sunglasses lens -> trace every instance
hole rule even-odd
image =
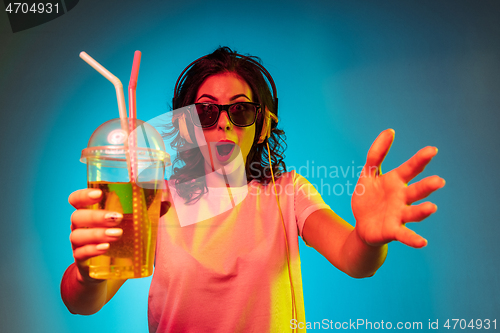
[[[229,110],[231,117],[231,119],[235,125],[240,126],[248,126],[252,124],[255,120],[257,110],[256,106],[250,103],[238,103],[231,106]]]
[[[196,108],[199,121],[199,124],[196,125],[200,125],[203,127],[207,127],[212,126],[215,122],[218,116],[219,111],[216,105],[210,104],[197,104]],[[196,119],[195,122],[197,122]]]
[[[257,106],[251,103],[244,102],[231,105],[228,110],[229,118],[234,125],[242,127],[249,126],[255,122],[257,110]],[[218,105],[207,103],[196,104],[196,115],[193,115],[193,121],[195,125],[205,128],[213,126],[217,121],[220,111]]]

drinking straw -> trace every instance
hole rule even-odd
[[[138,176],[137,162],[136,159],[135,148],[137,145],[136,118],[136,89],[141,57],[141,51],[135,51],[134,56],[132,70],[130,79],[129,84],[129,124],[128,122],[129,130],[129,150],[131,154],[131,158],[132,176],[131,181],[135,182]]]
[[[80,57],[112,83],[114,85],[116,92],[120,118],[121,126],[122,130],[126,133],[127,137],[129,133],[127,123],[127,113],[125,103],[125,99],[123,91],[123,86],[120,80],[106,69],[100,64],[85,52],[84,51],[80,53]],[[132,171],[130,163],[130,158],[128,153],[126,153],[127,166],[129,177],[132,180]],[[124,144],[127,145],[127,139]]]
[[[133,133],[133,137],[134,143],[136,143],[137,133],[138,130],[136,128],[135,121],[137,117],[136,90],[141,58],[141,51],[135,51],[131,75],[129,83],[129,125],[130,133]],[[150,147],[147,134],[144,125],[140,125],[145,143],[148,149]],[[151,152],[148,153],[152,159]]]
[[[133,263],[134,277],[141,277],[142,265],[143,258],[142,251],[143,246],[142,242],[143,238],[142,232],[143,218],[148,216],[145,198],[141,189],[136,182],[138,175],[138,166],[135,148],[137,145],[136,118],[136,88],[141,56],[141,51],[135,51],[131,75],[129,83],[129,127],[130,133],[129,138],[129,150],[131,159],[132,175],[131,179],[133,203],[134,246],[133,255]]]
[[[80,57],[112,83],[114,85],[116,92],[122,131],[123,129],[128,136],[127,119],[127,114],[124,95],[123,90],[123,86],[120,80],[106,69],[100,64],[85,52],[81,52]]]
[[[129,119],[136,119],[136,91],[137,81],[139,70],[141,58],[141,51],[135,51],[131,75],[129,83]]]

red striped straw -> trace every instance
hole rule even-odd
[[[135,153],[135,149],[137,146],[137,142],[136,121],[137,117],[136,104],[136,89],[139,70],[141,57],[141,51],[135,51],[131,75],[129,83],[129,124],[128,122],[129,130],[129,150],[131,154],[131,159],[132,175],[131,182],[136,182],[138,175],[137,170],[137,157]]]
[[[133,263],[134,277],[142,277],[143,246],[143,231],[142,233],[143,223],[149,222],[143,220],[143,217],[147,216],[147,209],[145,199],[141,189],[137,184],[138,172],[138,165],[137,156],[135,150],[137,146],[137,142],[136,121],[137,117],[136,102],[136,89],[139,70],[141,57],[141,51],[135,51],[131,75],[129,83],[129,148],[132,171],[131,186],[132,184],[133,210],[134,248]],[[144,208],[146,208],[146,212],[143,212]]]
[[[141,57],[141,51],[135,51],[131,75],[129,83],[129,118],[134,119],[136,118],[136,89],[138,76],[139,72]]]

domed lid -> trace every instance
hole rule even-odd
[[[170,165],[170,156],[166,152],[162,137],[154,127],[147,123],[139,119],[135,119],[135,130],[130,133],[128,137],[126,133],[121,127],[120,118],[107,121],[96,129],[89,140],[87,148],[82,151],[80,162],[87,163],[91,160],[97,160],[110,166],[118,166],[125,161],[130,151],[136,155],[138,163],[150,163],[154,161],[163,161],[166,165]],[[134,149],[129,149],[129,147],[134,147]]]

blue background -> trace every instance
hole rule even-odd
[[[169,110],[175,79],[188,63],[222,45],[261,57],[276,81],[280,103],[280,123],[288,135],[287,164],[297,169],[323,192],[325,201],[341,216],[354,225],[346,183],[356,181],[349,168],[363,165],[367,150],[380,131],[390,127],[396,130],[396,139],[382,167],[385,172],[399,165],[422,147],[434,144],[440,152],[419,178],[437,173],[448,181],[446,187],[430,197],[439,207],[438,212],[423,222],[409,226],[428,239],[428,247],[418,250],[391,242],[386,263],[372,279],[354,280],[332,267],[319,253],[300,242],[307,321],[315,322],[325,319],[342,322],[352,320],[422,322],[424,327],[438,318],[441,328],[447,318],[500,320],[498,216],[499,187],[498,166],[500,87],[500,2],[496,1],[227,1],[128,1],[86,0],[58,19],[13,35],[5,12],[0,13],[0,127],[2,196],[1,201],[0,327],[3,332],[147,332],[147,296],[150,279],[128,281],[111,302],[94,316],[71,316],[60,299],[59,284],[63,272],[73,260],[69,241],[71,208],[66,199],[73,190],[86,187],[86,168],[78,159],[95,127],[118,114],[114,89],[110,83],[77,56],[84,50],[128,85],[134,50],[143,51],[137,94],[139,119],[150,119]],[[325,178],[311,172],[318,166],[342,168],[347,175]]]

